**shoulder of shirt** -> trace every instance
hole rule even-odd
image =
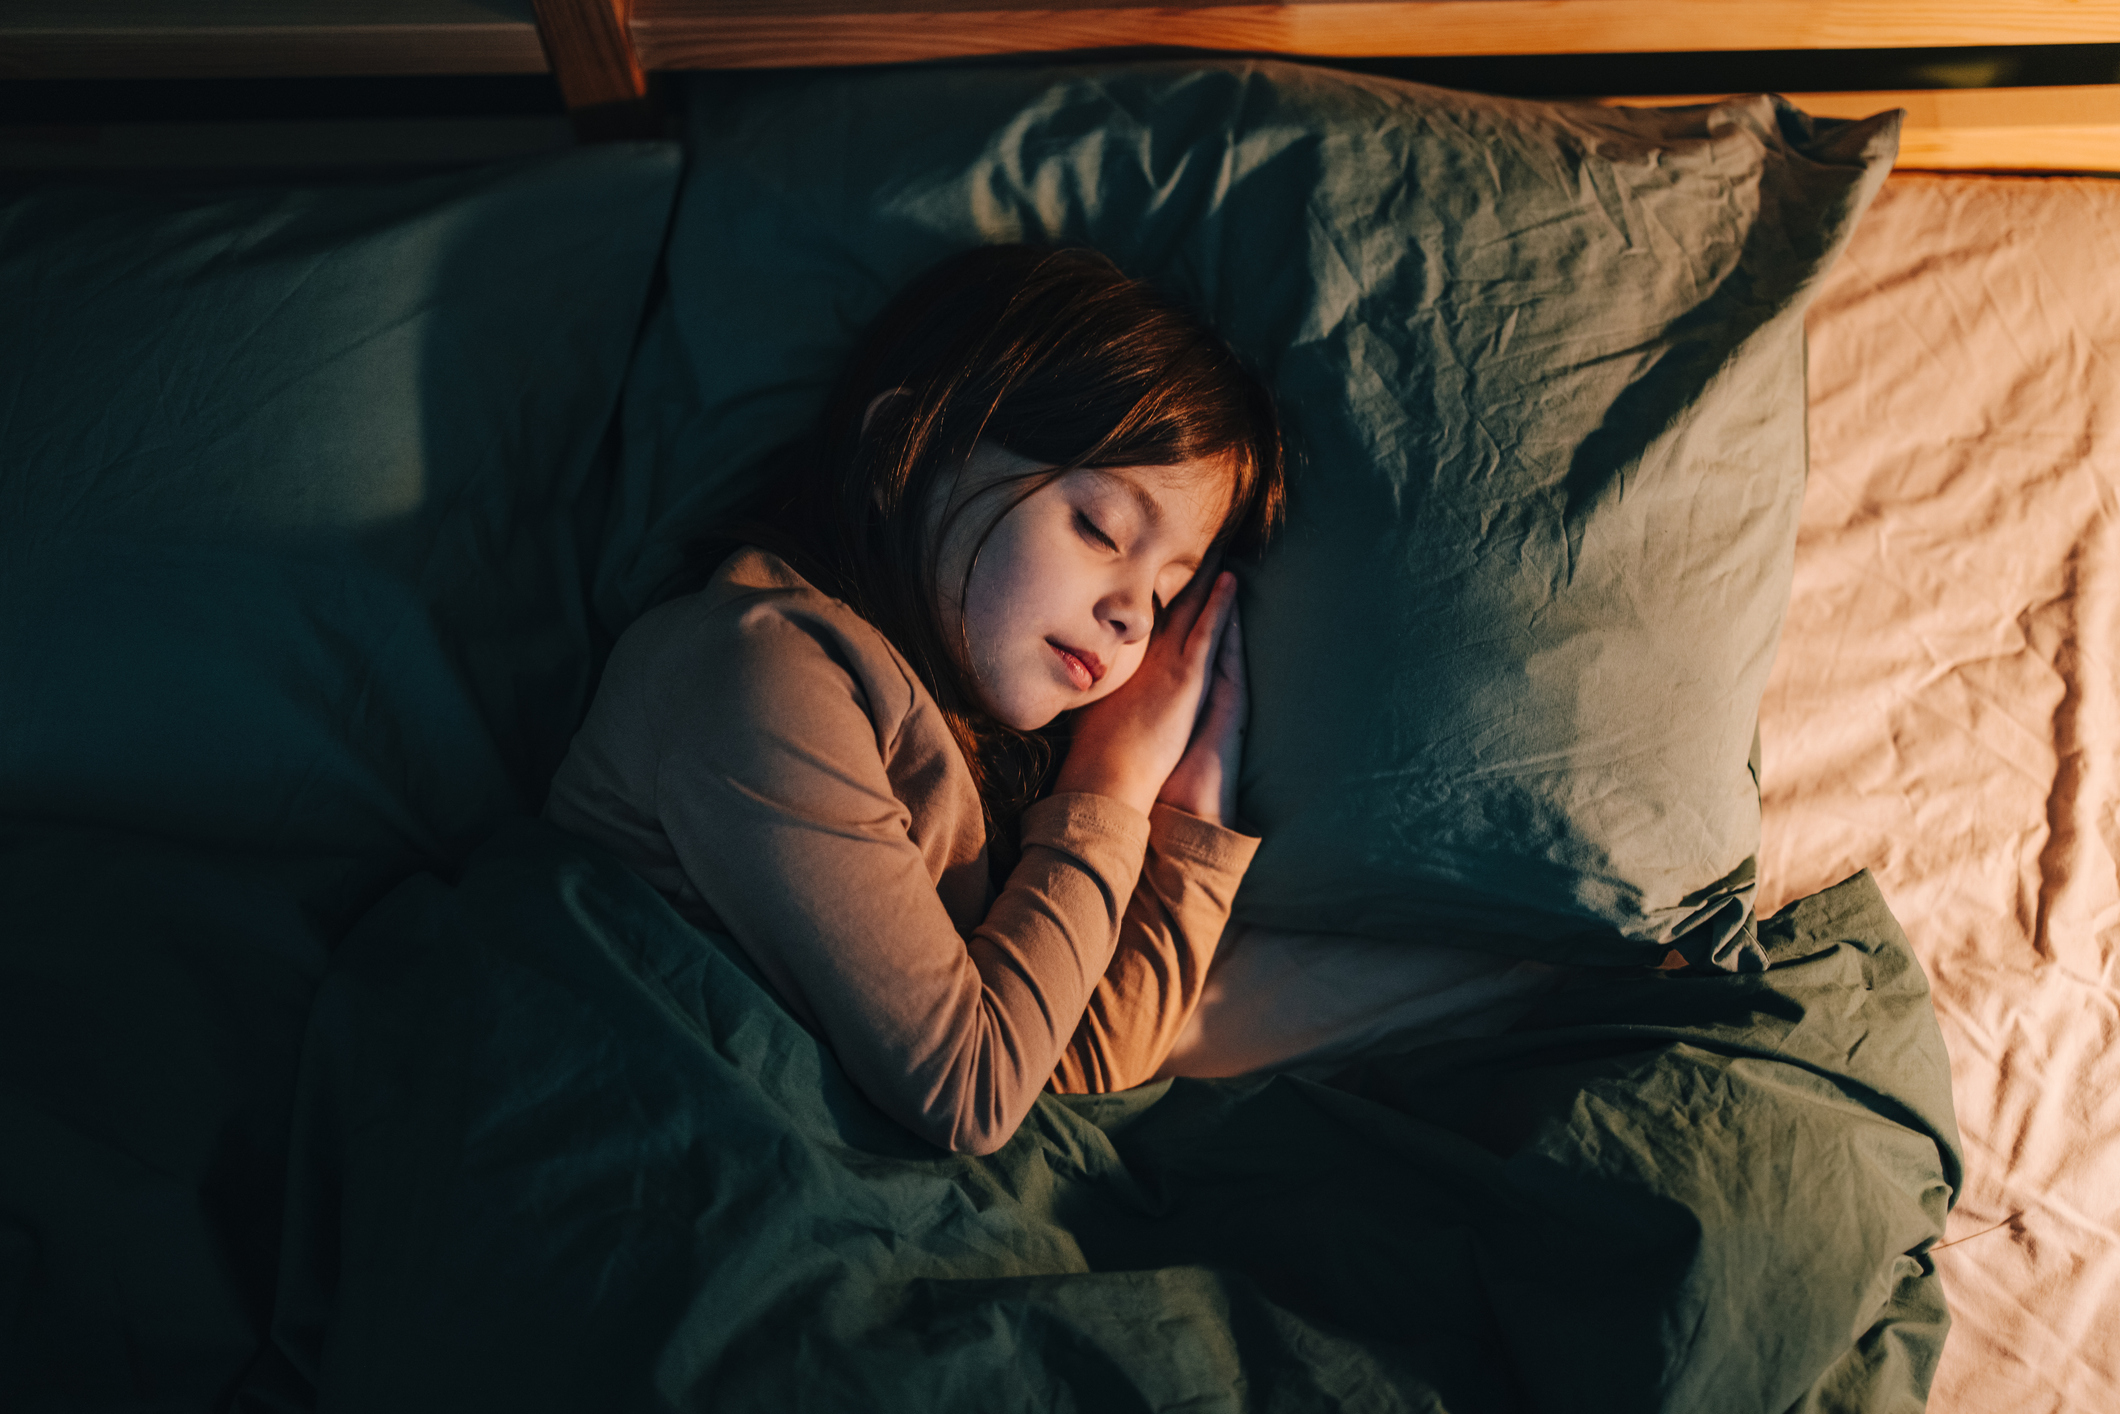
[[[846,604],[816,588],[781,557],[760,547],[746,546],[731,554],[702,588],[655,607],[627,630],[614,654],[614,664],[622,657],[711,674],[718,668],[753,673],[799,663],[785,652],[789,644],[807,640],[856,680],[883,735],[888,738],[910,712],[919,693],[911,666],[880,631]]]

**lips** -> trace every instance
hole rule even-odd
[[[1107,670],[1101,660],[1092,652],[1050,640],[1046,640],[1067,668],[1077,687],[1085,690],[1101,680]]]

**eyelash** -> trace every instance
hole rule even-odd
[[[1099,540],[1108,548],[1116,552],[1118,548],[1115,541],[1098,527],[1086,514],[1078,509],[1076,513],[1077,524],[1083,531]],[[1152,604],[1155,617],[1160,621],[1166,609],[1158,597],[1152,596]]]

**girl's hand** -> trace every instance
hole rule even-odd
[[[1207,705],[1184,756],[1162,787],[1157,800],[1227,828],[1234,819],[1243,743],[1248,721],[1248,703],[1240,617],[1233,601],[1219,641]]]
[[[1117,798],[1147,815],[1170,777],[1187,753],[1201,718],[1223,628],[1235,604],[1236,577],[1205,567],[1172,602],[1165,622],[1153,635],[1140,666],[1125,684],[1108,696],[1078,710],[1068,754],[1055,781],[1054,792],[1085,791]]]

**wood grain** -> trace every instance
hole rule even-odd
[[[533,0],[539,36],[567,107],[577,110],[637,102],[646,95],[646,80],[626,25],[631,0]]]
[[[610,39],[595,41],[594,91],[631,86],[633,70],[860,64],[992,54],[1151,45],[1321,56],[1551,54],[2120,42],[2120,0],[1295,0],[1274,5],[1185,0],[1147,6],[1115,0],[1043,0],[1034,7],[980,0],[636,0],[626,24],[635,58],[623,66]],[[33,0],[0,0],[0,78],[538,72],[548,67],[527,0]],[[548,30],[584,21],[596,32],[598,8],[617,14],[624,0],[533,0],[554,15]]]
[[[1906,110],[1897,165],[1900,169],[2077,172],[2120,172],[2120,85],[1879,92],[1790,93],[1783,96],[1807,112],[1823,117],[1858,118],[1895,108]],[[1611,97],[1599,101],[1614,106],[1655,107],[1714,102],[1723,94]]]
[[[1231,4],[1205,0],[1139,6],[1102,0],[1044,0],[1035,8],[969,0],[637,0],[632,19],[635,49],[650,70],[864,64],[996,54],[1157,45],[1329,57],[1536,54],[1828,48],[1841,49],[2120,42],[2120,0],[1577,0],[1299,0],[1278,4]]]

